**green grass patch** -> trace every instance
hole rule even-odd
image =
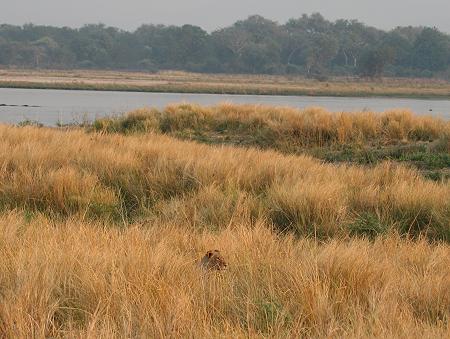
[[[370,239],[373,239],[378,236],[387,232],[388,228],[386,224],[382,222],[378,216],[372,213],[367,212],[357,216],[355,221],[351,223],[348,227],[351,235],[361,236],[366,237]]]

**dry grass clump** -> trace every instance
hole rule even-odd
[[[355,234],[372,235],[395,229],[406,236],[426,235],[432,239],[450,240],[450,186],[444,182],[432,182],[421,178],[417,171],[389,163],[383,163],[370,169],[352,166],[323,164],[309,157],[284,155],[274,152],[226,147],[215,147],[180,141],[163,136],[153,135],[128,136],[87,133],[81,130],[67,131],[29,127],[23,128],[0,126],[0,207],[4,210],[22,208],[32,212],[42,212],[57,218],[77,217],[86,220],[106,220],[122,224],[140,220],[186,224],[202,229],[218,230],[235,221],[250,222],[264,217],[281,230],[323,238]]]
[[[270,226],[258,220],[254,225],[233,223],[217,233],[199,232],[186,224],[138,224],[122,230],[99,223],[88,223],[72,220],[60,223],[51,221],[40,215],[27,222],[18,211],[1,215],[0,223],[0,337],[93,337],[97,338],[154,337],[366,337],[446,338],[450,333],[450,251],[448,245],[431,245],[425,241],[411,242],[394,235],[379,238],[372,242],[362,239],[343,241],[332,240],[321,244],[309,239],[295,240],[291,235],[280,236],[269,230]],[[196,264],[206,249],[217,245],[225,252],[229,264],[226,272],[205,272]]]
[[[371,112],[350,112],[332,113],[320,108],[309,108],[302,110],[292,108],[255,105],[237,105],[224,103],[216,106],[207,107],[191,104],[180,104],[168,106],[162,111],[154,109],[143,109],[132,112],[124,117],[99,119],[94,124],[94,129],[98,131],[119,132],[127,134],[138,132],[158,132],[187,137],[191,134],[204,135],[213,141],[222,141],[224,135],[237,143],[258,145],[283,150],[292,149],[296,146],[321,146],[363,143],[378,143],[385,144],[412,141],[429,141],[450,137],[450,122],[432,116],[417,116],[407,110],[393,110],[378,114]]]

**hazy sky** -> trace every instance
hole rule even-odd
[[[334,20],[340,18],[355,19],[379,28],[388,29],[401,25],[418,25],[435,26],[442,30],[450,33],[450,0],[0,0],[0,23],[20,24],[29,23],[76,27],[89,23],[103,23],[129,30],[134,29],[143,23],[155,23],[180,25],[186,23],[198,25],[209,31],[229,25],[239,19],[243,19],[252,14],[259,14],[270,19],[283,22],[292,17],[299,17],[304,13],[321,12],[327,19]]]

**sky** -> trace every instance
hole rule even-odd
[[[230,25],[236,21],[255,14],[283,23],[290,18],[294,18],[319,11],[326,19],[332,20],[341,19],[356,19],[371,26],[387,30],[400,26],[434,26],[442,31],[450,33],[450,0],[0,0],[0,23],[20,25],[29,23],[59,26],[79,27],[88,23],[102,23],[128,30],[133,30],[144,23],[180,25],[185,24],[193,24],[210,31]]]

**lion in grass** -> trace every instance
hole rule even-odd
[[[223,270],[227,268],[227,264],[224,258],[221,254],[219,250],[214,250],[212,251],[208,251],[205,255],[201,260],[199,264],[201,268],[209,270]]]

